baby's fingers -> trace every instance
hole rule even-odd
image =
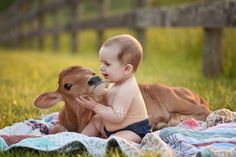
[[[86,103],[86,99],[84,99],[84,98],[80,96],[81,97],[76,97],[76,101],[81,104],[82,104],[82,105]]]
[[[87,97],[87,100],[94,102],[95,102],[95,99],[92,97]]]

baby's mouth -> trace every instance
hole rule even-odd
[[[108,74],[103,74],[103,75],[106,79],[108,76]]]

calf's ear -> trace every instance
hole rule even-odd
[[[34,102],[34,106],[38,107],[39,108],[44,109],[49,108],[55,105],[57,105],[55,104],[62,100],[62,98],[61,94],[56,91],[54,92],[50,92],[44,93],[37,97]]]

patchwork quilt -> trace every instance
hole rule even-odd
[[[106,152],[112,149],[117,148],[128,156],[132,156],[141,155],[148,151],[155,151],[160,153],[164,156],[169,157],[174,156],[173,152],[170,148],[160,137],[153,133],[148,134],[145,136],[140,144],[124,140],[120,138],[115,138],[103,139],[96,137],[89,137],[78,133],[72,132],[65,132],[54,134],[50,134],[53,128],[57,122],[58,113],[53,113],[45,116],[42,116],[40,120],[29,119],[23,122],[16,123],[12,126],[6,127],[0,130],[0,151],[6,151],[12,149],[30,148],[35,150],[47,152],[64,152],[64,153],[76,151],[84,151],[88,153],[92,156],[105,156]]]
[[[232,157],[236,157],[236,117],[235,113],[226,109],[222,109],[211,113],[206,122],[189,119],[174,127],[165,128],[161,130],[147,134],[143,139],[141,143],[137,144],[120,138],[115,138],[103,139],[96,137],[89,137],[78,133],[70,132],[65,132],[54,134],[50,134],[57,121],[58,113],[54,113],[43,116],[38,120],[30,119],[23,122],[16,123],[11,126],[6,127],[0,130],[0,151],[7,151],[13,148],[16,149],[28,148],[40,151],[49,152],[64,152],[83,151],[87,152],[92,156],[102,156],[111,149],[117,148],[128,156],[133,156],[142,155],[148,151],[154,151],[159,153],[165,157],[177,156],[181,157],[210,156],[216,156],[223,157],[227,156]]]

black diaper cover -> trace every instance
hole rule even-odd
[[[105,133],[108,137],[115,133],[120,131],[129,130],[135,133],[141,137],[142,139],[147,133],[151,133],[151,127],[150,123],[148,119],[147,119],[140,121],[129,125],[126,127],[125,128],[114,131],[108,131],[104,126],[104,131]]]

